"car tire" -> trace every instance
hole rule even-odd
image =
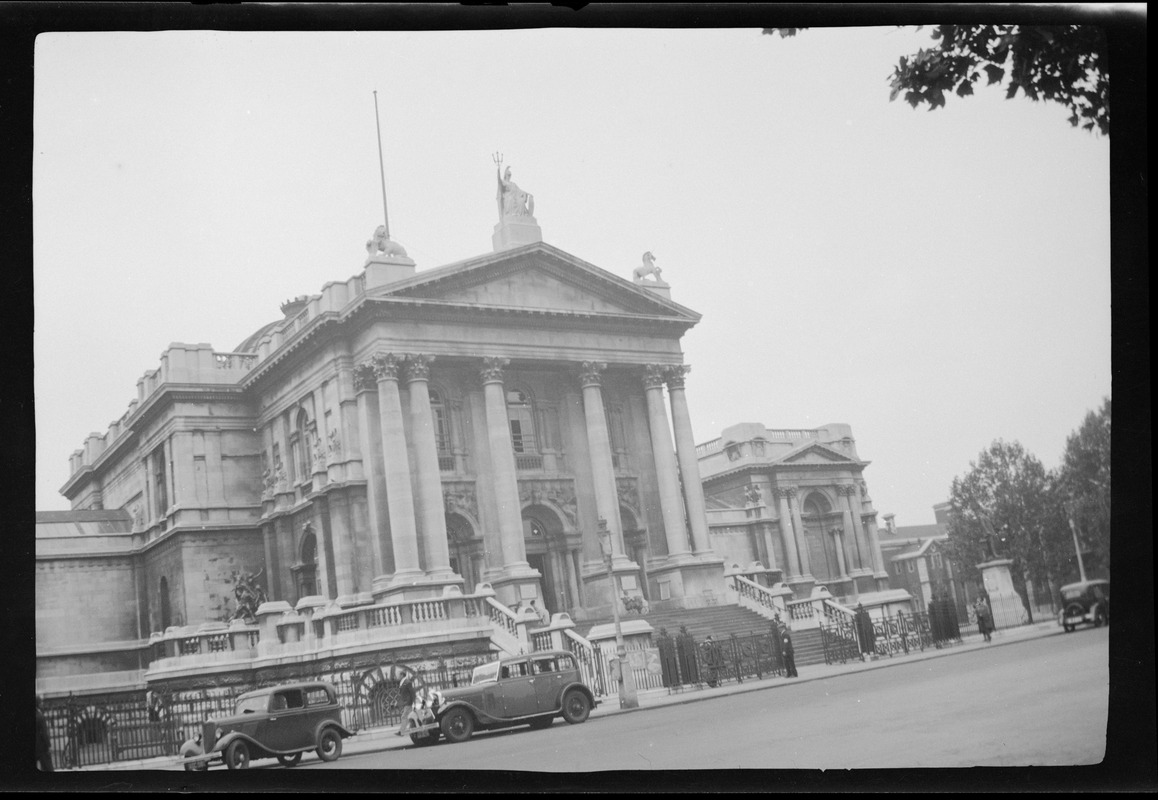
[[[591,703],[585,694],[577,689],[572,689],[565,694],[562,701],[562,714],[565,721],[569,724],[578,724],[586,721],[590,713]]]
[[[553,715],[548,717],[543,717],[535,719],[530,722],[530,727],[535,730],[545,729],[551,726],[554,720]]]
[[[302,752],[298,752],[287,755],[278,755],[277,758],[280,764],[285,767],[293,767],[300,763],[302,756]]]
[[[474,720],[471,714],[463,708],[455,708],[450,711],[441,719],[440,726],[442,734],[450,743],[459,743],[467,741],[473,733],[474,727]]]
[[[322,761],[329,762],[335,761],[340,757],[343,747],[342,739],[338,731],[332,728],[326,728],[319,734],[316,750],[317,755]]]
[[[250,755],[249,750],[245,742],[237,738],[229,744],[224,751],[223,758],[227,768],[231,770],[248,768],[250,760]]]

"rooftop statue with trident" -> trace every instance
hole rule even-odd
[[[502,165],[503,157],[501,153],[495,152],[492,157],[496,165],[497,187],[496,198],[500,222],[506,217],[517,216],[524,216],[533,217],[534,211],[534,200],[531,194],[523,191],[511,179],[511,169],[508,165],[504,171]]]

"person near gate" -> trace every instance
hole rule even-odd
[[[785,665],[786,677],[791,678],[798,677],[798,675],[794,659],[794,649],[790,633],[786,630],[783,635],[782,644],[782,649]]]
[[[978,597],[974,606],[979,632],[983,635],[986,642],[991,642],[992,633],[994,629],[992,612],[988,604],[983,597]]]
[[[38,770],[50,772],[54,771],[51,755],[51,743],[47,721],[42,709],[42,701],[39,694],[36,698],[36,765]]]

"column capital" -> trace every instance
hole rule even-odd
[[[501,357],[484,357],[482,365],[480,369],[480,377],[483,384],[492,383],[503,383],[503,371],[510,363],[509,359]]]
[[[583,387],[593,385],[602,386],[602,374],[606,369],[607,365],[605,362],[589,361],[583,361],[580,367],[580,382]]]
[[[377,386],[377,378],[373,364],[369,362],[357,365],[353,369],[353,379],[355,390],[360,393],[360,392],[376,390]]]
[[[852,484],[838,484],[835,488],[839,495],[847,497],[852,495],[858,488]]]
[[[798,487],[794,486],[783,486],[775,488],[775,490],[779,496],[790,500],[796,498],[798,494]]]
[[[406,375],[408,382],[419,381],[428,381],[430,372],[431,363],[435,360],[435,356],[424,354],[411,354],[406,356]]]
[[[656,364],[644,364],[643,383],[645,389],[649,389],[662,388],[666,379],[667,366]]]
[[[684,388],[686,375],[691,369],[690,365],[676,365],[665,368],[665,375],[669,389]]]
[[[372,358],[372,363],[377,381],[390,380],[397,381],[403,362],[403,358],[392,353],[376,353]]]
[[[836,526],[826,531],[835,538],[840,535],[844,533],[843,527]]]

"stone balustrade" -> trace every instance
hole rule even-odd
[[[367,596],[343,598],[343,604],[320,596],[303,597],[294,607],[283,601],[265,602],[256,611],[257,624],[209,622],[197,627],[172,628],[149,637],[153,657],[148,673],[152,677],[164,672],[183,671],[212,665],[261,659],[301,658],[336,649],[391,644],[477,627],[481,636],[488,630],[509,647],[513,640],[521,650],[531,650],[529,629],[540,626],[540,620],[529,608],[515,612],[498,602],[490,585],[482,583],[472,595],[463,595],[457,586],[447,586],[442,597],[405,601],[374,602]],[[547,630],[548,635],[574,624],[569,619],[553,621]]]
[[[792,589],[782,582],[775,583],[770,587],[766,587],[742,575],[732,575],[731,589],[736,593],[738,604],[753,611],[770,620],[775,619],[778,614],[785,621],[792,619],[788,606],[793,595]]]

